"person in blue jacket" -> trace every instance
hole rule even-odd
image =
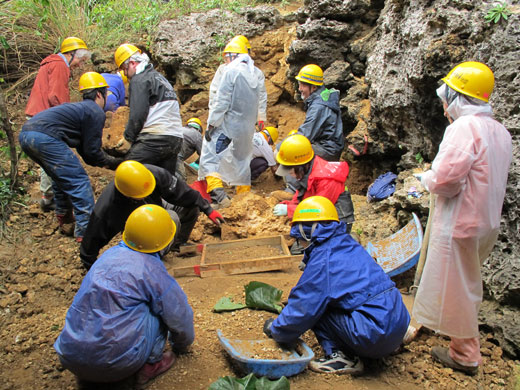
[[[301,96],[304,101],[304,108],[306,112],[305,122],[298,129],[298,133],[307,137],[310,141],[313,147],[315,154],[328,161],[339,161],[340,157],[345,145],[339,100],[339,91],[334,89],[327,89],[323,84],[323,71],[318,65],[310,64],[301,68],[296,78]]]
[[[84,382],[105,383],[133,380],[142,385],[171,368],[178,353],[184,353],[194,340],[193,312],[182,289],[174,278],[170,276],[157,253],[171,244],[177,227],[167,211],[158,205],[149,204],[139,207],[128,217],[123,234],[123,241],[103,253],[86,275],[66,315],[64,327],[54,345],[62,365]],[[164,352],[167,339],[172,349]]]
[[[114,112],[121,106],[126,106],[125,96],[126,98],[126,91],[125,86],[128,85],[128,79],[121,70],[115,74],[109,73],[101,73],[108,85],[107,97],[106,102],[104,109],[105,112],[110,111]]]
[[[363,371],[362,357],[379,358],[390,354],[399,347],[407,330],[410,318],[399,291],[382,269],[363,248],[348,234],[344,222],[339,222],[336,209],[330,200],[319,195],[304,199],[296,208],[292,221],[291,236],[310,242],[304,254],[303,262],[305,266],[302,276],[290,293],[287,304],[276,319],[267,319],[264,325],[264,332],[278,342],[291,344],[306,331],[312,329],[326,356],[311,362],[310,369],[322,373],[345,373],[358,374]]]
[[[108,84],[98,72],[86,72],[79,79],[79,89],[83,95],[83,101],[75,103],[67,103],[39,112],[25,123],[19,135],[19,140],[22,150],[33,160],[40,165],[51,178],[56,205],[55,210],[61,232],[72,235],[73,211],[75,219],[74,235],[77,241],[81,242],[88,224],[91,212],[94,207],[94,196],[89,177],[78,158],[71,148],[75,148],[86,164],[115,170],[122,160],[108,155],[102,148],[102,135],[105,119],[104,109]]]

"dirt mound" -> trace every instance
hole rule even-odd
[[[106,115],[105,127],[103,131],[103,137],[102,142],[104,150],[114,150],[118,141],[123,137],[124,130],[126,125],[128,121],[130,110],[128,106],[121,106],[114,112],[107,112]]]
[[[190,238],[194,241],[214,241],[218,235],[223,240],[229,240],[283,234],[289,234],[290,228],[287,218],[281,218],[273,215],[272,209],[278,202],[274,197],[263,197],[251,192],[236,195],[233,198],[230,206],[220,211],[226,221],[222,226],[221,230],[217,227],[207,218],[199,218],[199,219]]]

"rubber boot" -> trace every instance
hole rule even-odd
[[[164,373],[170,369],[174,363],[176,359],[176,355],[171,351],[163,352],[163,357],[159,362],[153,363],[147,363],[137,372],[136,379],[137,385],[142,386],[149,382],[151,380],[155,378]]]
[[[236,186],[236,194],[238,194],[246,192],[250,192],[251,190],[251,186],[249,185],[242,185],[240,186]]]

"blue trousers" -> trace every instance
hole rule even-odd
[[[328,309],[312,329],[326,356],[335,351],[340,350],[350,355],[372,358],[379,358],[389,355],[399,347],[406,332],[410,319],[408,312],[402,301],[399,291],[395,287],[381,293],[355,310],[348,313],[341,310]]]
[[[19,140],[22,150],[33,160],[41,166],[52,179],[56,205],[56,215],[64,215],[73,207],[76,223],[74,237],[83,237],[89,221],[90,215],[94,207],[94,196],[88,175],[77,157],[65,142],[56,139],[44,133],[35,131],[22,131],[19,136]]]

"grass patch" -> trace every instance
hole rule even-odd
[[[129,42],[148,46],[154,38],[159,22],[194,12],[201,12],[216,8],[226,10],[237,11],[246,6],[254,6],[258,3],[270,1],[254,0],[174,0],[170,1],[152,0],[8,0],[0,3],[0,75],[10,87],[4,92],[8,94],[14,90],[27,89],[31,87],[42,59],[51,53],[58,52],[61,41],[68,36],[77,36],[84,40],[90,50],[101,49],[113,50],[122,43]]]

